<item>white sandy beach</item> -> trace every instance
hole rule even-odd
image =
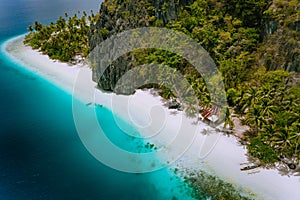
[[[11,58],[22,64],[29,70],[41,76],[87,103],[94,102],[109,108],[137,128],[144,138],[148,139],[159,148],[167,146],[169,149],[161,154],[163,159],[171,160],[176,157],[179,152],[186,152],[172,165],[184,171],[184,169],[204,169],[218,176],[227,181],[251,191],[257,195],[257,199],[280,200],[284,199],[293,200],[300,200],[300,176],[294,176],[289,177],[280,175],[276,170],[259,169],[247,171],[239,171],[243,167],[242,163],[247,163],[246,151],[245,147],[239,145],[235,137],[227,137],[215,132],[212,128],[203,123],[193,124],[194,120],[186,117],[183,112],[179,112],[174,113],[163,105],[163,100],[158,96],[153,95],[150,90],[143,91],[139,90],[133,95],[129,96],[117,95],[107,93],[103,93],[95,88],[96,83],[92,81],[92,77],[91,70],[86,66],[70,66],[66,64],[51,60],[46,56],[23,45],[22,41],[24,37],[19,37],[11,40],[6,43],[3,48]],[[211,133],[206,136],[200,133],[204,131]],[[258,173],[248,174],[253,171]]]

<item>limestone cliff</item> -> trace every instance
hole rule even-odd
[[[144,1],[136,0],[106,0],[101,4],[100,11],[100,17],[96,24],[91,29],[89,33],[89,44],[92,50],[99,44],[106,39],[111,36],[126,30],[140,27],[157,26],[163,26],[168,22],[176,19],[177,14],[181,6],[187,5],[193,2],[195,0],[142,0]],[[113,91],[116,83],[123,74],[134,66],[131,61],[135,59],[131,55],[127,55],[119,58],[110,64],[110,65],[103,73],[99,64],[93,67],[93,80],[98,83],[99,88],[109,91]]]
[[[264,24],[264,28],[262,32],[264,41],[258,51],[258,55],[257,59],[259,66],[265,66],[269,70],[273,70],[282,69],[290,71],[300,72],[300,8],[300,4],[297,0],[289,1],[285,1],[273,0],[272,4],[265,12]]]
[[[250,52],[254,57],[254,61],[251,65],[263,66],[270,70],[285,69],[283,70],[300,72],[300,27],[299,13],[300,5],[298,0],[265,0],[267,6],[262,8],[266,10],[260,15],[255,18],[259,22],[253,22],[251,26],[260,31],[261,39],[254,53],[251,49]],[[102,4],[99,12],[100,16],[96,24],[92,26],[89,35],[89,45],[92,50],[99,44],[111,36],[126,30],[139,27],[158,26],[164,26],[169,22],[176,21],[177,16],[183,7],[192,4],[196,0],[105,0]],[[113,61],[105,71],[101,71],[102,66],[98,62],[93,68],[93,80],[98,83],[99,88],[109,91],[113,91],[117,82],[121,76],[135,65],[135,57],[130,53]],[[228,14],[238,18],[240,14],[242,19],[248,19],[246,14],[253,13],[253,8],[249,8],[249,13],[244,9],[237,12],[238,5],[232,7],[232,4],[239,1],[229,1],[221,0],[220,6],[233,8],[228,10]],[[219,5],[213,0],[207,0],[213,5]],[[249,26],[249,20],[244,20],[244,26]],[[97,59],[101,59],[101,55],[96,55]],[[206,37],[209,39],[215,39],[217,38]]]

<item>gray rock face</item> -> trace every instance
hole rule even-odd
[[[194,0],[140,0],[120,0],[112,1],[106,0],[101,4],[100,11],[100,16],[96,24],[92,26],[89,35],[89,45],[92,51],[99,44],[111,36],[126,30],[142,27],[154,26],[163,26],[170,21],[176,19],[179,8],[193,2]],[[92,68],[93,74],[93,81],[97,82],[99,88],[108,91],[113,91],[117,93],[132,93],[131,89],[120,92],[114,90],[117,82],[127,71],[134,67],[134,57],[130,54],[121,57],[109,64],[108,68],[103,72],[101,68],[101,62],[96,62]],[[98,60],[102,60],[101,54],[96,52],[93,59]]]
[[[270,7],[271,11],[269,15],[263,22],[262,32],[262,37],[264,41],[259,50],[258,66],[265,66],[269,70],[277,70],[279,69],[289,71],[300,72],[300,31],[300,22],[298,18],[299,14],[295,14],[300,8],[300,4],[298,1],[298,6],[286,6],[282,7],[282,5],[276,1],[273,1]]]
[[[100,11],[100,16],[96,24],[92,26],[89,35],[89,46],[93,49],[108,38],[129,29],[153,26],[165,26],[166,23],[176,19],[179,9],[194,2],[196,0],[106,0],[101,4]],[[284,16],[275,14],[262,19],[261,28],[261,37],[263,41],[258,50],[257,56],[255,58],[259,66],[264,66],[269,70],[283,69],[289,71],[300,72],[300,21],[292,18],[296,18],[291,15],[290,18],[278,19],[277,16]],[[98,88],[108,91],[113,91],[119,93],[132,93],[132,89],[114,90],[119,79],[129,70],[135,66],[135,57],[129,53],[108,63],[108,68],[103,71],[103,63],[99,62],[103,58],[101,54],[96,52],[94,56],[94,60],[99,60],[93,67],[93,80],[98,83]],[[273,4],[275,12],[278,5]],[[282,12],[287,13],[284,9]],[[111,54],[109,57],[113,57]]]
[[[267,24],[267,31],[264,36],[265,40],[263,45],[259,49],[260,54],[259,56],[258,63],[260,66],[264,66],[269,70],[277,70],[281,69],[282,70],[300,72],[300,50],[299,52],[300,46],[300,34],[294,30],[287,27],[275,25],[278,24],[274,21]]]
[[[181,106],[181,104],[175,100],[171,100],[170,102],[169,100],[168,107],[170,109],[179,109]]]
[[[263,28],[262,35],[263,39],[266,40],[269,36],[273,34],[278,30],[278,26],[279,26],[277,22],[275,22],[277,21],[271,18],[269,18],[263,21],[265,22],[261,23],[265,26]]]

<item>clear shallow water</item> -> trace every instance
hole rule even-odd
[[[78,137],[73,120],[72,109],[72,96],[34,74],[29,72],[21,66],[8,59],[0,52],[0,199],[8,200],[23,199],[113,199],[170,199],[174,198],[181,199],[190,199],[189,195],[190,191],[180,179],[167,169],[145,174],[130,174],[117,171],[103,165],[88,153]],[[41,0],[14,1],[0,0],[0,39],[1,43],[9,38],[26,32],[26,27],[37,20],[43,23],[48,23],[66,12],[73,13],[79,10],[98,10],[99,2],[92,0],[85,1],[75,0],[55,0],[51,1]],[[96,108],[97,114],[105,117],[105,129],[112,134],[110,139],[124,149],[136,152],[140,151],[144,143],[140,140],[132,140],[117,129],[111,112],[103,108]],[[94,107],[82,106],[85,111],[94,112]],[[82,104],[78,100],[77,104]]]

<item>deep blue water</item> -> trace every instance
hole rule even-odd
[[[120,172],[103,165],[88,152],[80,140],[74,124],[72,112],[72,96],[38,76],[27,71],[24,67],[10,60],[1,52],[0,57],[0,200],[59,199],[121,199],[125,200],[144,199],[171,199],[175,197],[179,199],[189,199],[189,190],[180,179],[167,169],[163,169],[155,172],[142,174],[132,174]],[[43,23],[48,23],[66,12],[74,14],[78,10],[93,10],[97,12],[100,2],[93,0],[25,0],[0,0],[0,44],[8,39],[26,32],[26,27],[37,20]],[[134,141],[136,146],[124,142],[128,137],[115,137],[125,135],[116,126],[111,112],[104,108],[96,108],[99,115],[104,116],[105,124],[104,130],[112,134],[111,139],[124,149],[138,151],[143,144],[141,140]],[[82,105],[86,111],[94,112],[94,108]],[[79,100],[76,104],[82,104]]]

